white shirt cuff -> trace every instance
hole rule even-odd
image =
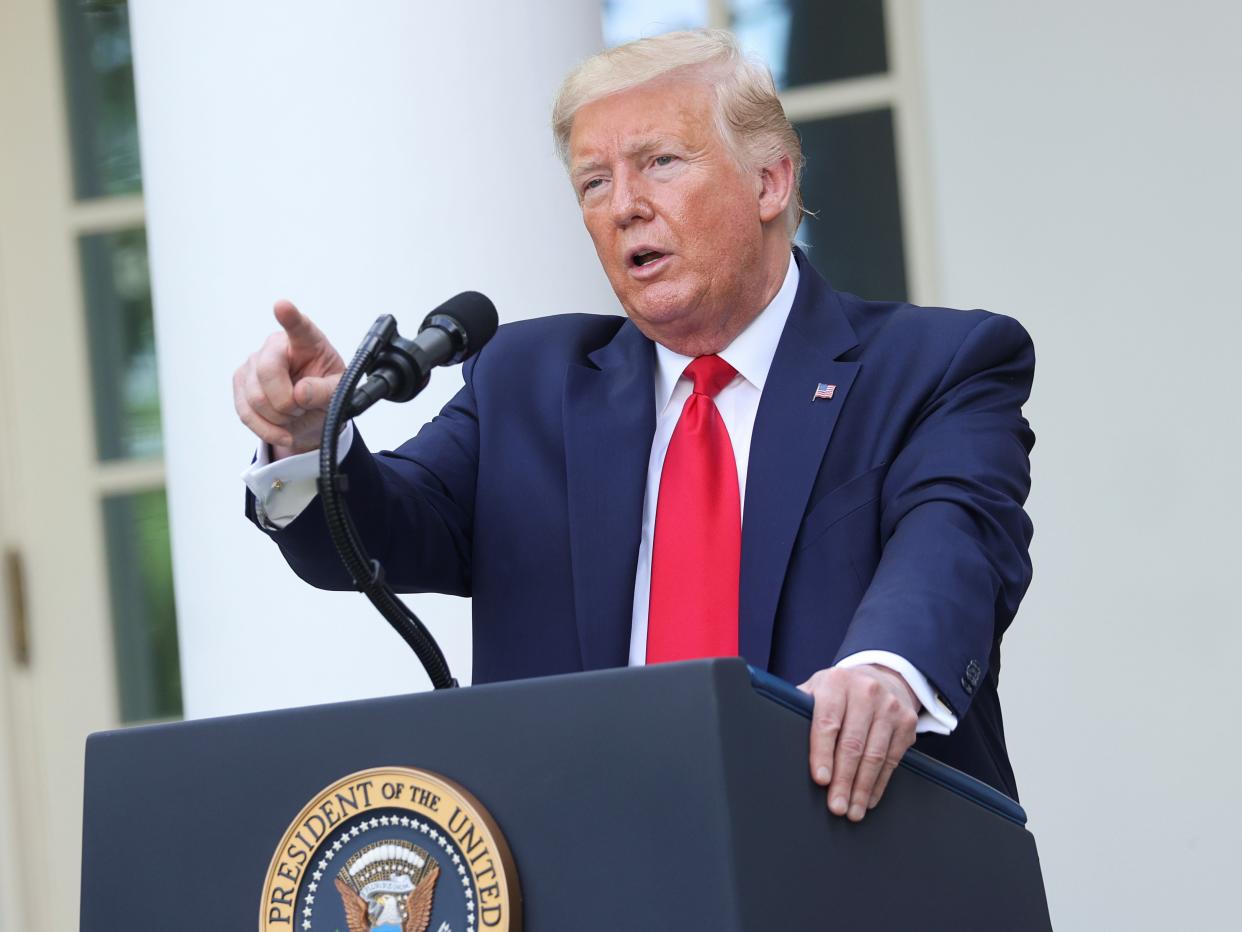
[[[871,664],[881,665],[901,675],[923,706],[916,727],[916,733],[950,734],[958,724],[957,718],[934,690],[925,676],[909,661],[897,654],[880,650],[866,650],[851,655],[841,660],[836,667],[847,668]]]
[[[289,525],[318,495],[319,458],[317,450],[291,456],[271,462],[269,445],[265,443],[259,446],[254,462],[242,474],[242,479],[255,497],[257,514],[261,524],[271,530],[280,530]],[[345,458],[352,444],[354,430],[351,421],[346,423],[339,436],[337,458],[338,464]]]

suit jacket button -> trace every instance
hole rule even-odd
[[[970,660],[966,668],[964,678],[971,684],[972,688],[978,685],[982,675],[982,669],[976,660]]]
[[[962,688],[967,695],[973,695],[975,688],[975,684],[968,679],[966,675],[963,675],[960,680],[960,684]]]

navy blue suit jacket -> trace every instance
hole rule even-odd
[[[1033,435],[1021,413],[1033,376],[1034,354],[1028,335],[1013,319],[987,313],[869,302],[832,290],[797,251],[802,276],[762,396],[753,432],[744,509],[740,599],[740,651],[747,661],[795,684],[857,650],[879,649],[901,654],[925,674],[961,720],[952,736],[921,735],[917,747],[1017,797],[996,694],[1000,641],[1029,582],[1030,523],[1024,512]],[[399,591],[436,591],[473,597],[475,683],[626,665],[644,492],[655,419],[653,345],[626,319],[614,316],[563,315],[505,325],[464,370],[465,386],[434,420],[395,452],[372,455],[357,434],[342,467],[349,477],[349,505],[366,546]],[[321,509],[312,505],[284,530],[271,533],[296,573],[317,587],[348,588],[350,584],[329,540]],[[837,386],[831,401],[811,397],[820,382]]]

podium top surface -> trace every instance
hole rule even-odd
[[[559,682],[589,682],[598,677],[609,678],[630,673],[627,669],[573,674],[530,680],[470,687],[463,691],[426,692],[378,699],[357,700],[342,703],[245,714],[177,723],[130,727],[91,734],[89,741],[127,740],[149,733],[153,734],[166,730],[250,720],[259,717],[298,715],[318,709],[342,709],[398,701],[424,702],[442,698],[447,699],[460,692],[486,692],[509,689],[519,685]],[[1027,825],[1027,814],[1020,804],[988,784],[912,748],[903,757],[900,767],[922,779],[936,784],[964,799],[1020,826]],[[668,665],[675,668],[714,667],[744,667],[757,695],[808,720],[813,713],[813,698],[784,680],[748,665],[739,659],[715,659]]]

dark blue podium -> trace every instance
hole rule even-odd
[[[858,825],[830,815],[807,767],[808,705],[801,693],[732,659],[583,674],[95,734],[87,743],[81,928],[86,932],[142,928],[242,932],[257,926],[265,877],[277,846],[305,803],[333,781],[366,768],[397,766],[430,770],[464,786],[488,809],[508,841],[520,880],[522,929],[535,932],[631,932],[636,929],[723,932],[826,929],[1047,930],[1050,924],[1036,848],[1018,804],[977,781],[912,751],[894,775],[883,802]]]

